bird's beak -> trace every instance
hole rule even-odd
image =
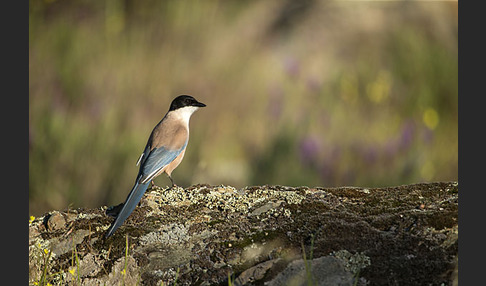
[[[200,107],[205,107],[206,105],[206,104],[199,102],[198,101],[195,105],[195,106]]]

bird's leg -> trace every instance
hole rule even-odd
[[[174,182],[171,176],[172,175],[168,175],[169,179],[170,179],[172,184],[171,188],[176,187],[178,186],[174,183]]]

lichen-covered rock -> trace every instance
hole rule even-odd
[[[139,205],[112,237],[104,240],[104,234],[113,219],[105,214],[106,207],[88,210],[80,209],[51,212],[29,223],[29,271],[31,285],[35,282],[65,285],[162,285],[216,285],[228,285],[230,280],[236,285],[251,285],[309,279],[320,285],[326,281],[341,281],[343,285],[423,285],[447,285],[457,278],[456,266],[458,242],[458,184],[454,182],[438,182],[383,188],[320,188],[272,186],[254,186],[238,190],[229,186],[196,185],[185,189],[153,187],[147,191]],[[310,267],[311,273],[301,271],[306,265]]]
[[[63,215],[61,213],[57,212],[53,212],[47,219],[47,228],[52,231],[62,229],[65,225],[66,222]]]
[[[281,285],[298,286],[302,286],[309,285],[308,282],[311,281],[311,285],[322,286],[332,285],[341,286],[353,286],[355,281],[354,274],[346,270],[339,259],[329,256],[323,256],[319,258],[306,261],[307,260],[300,259],[292,261],[286,268],[273,279],[266,284],[269,286],[277,286]]]

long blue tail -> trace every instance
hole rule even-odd
[[[150,184],[150,181],[144,184],[139,184],[137,179],[137,181],[128,196],[122,208],[105,235],[105,237],[109,237],[115,232],[117,228],[121,226],[135,208]]]

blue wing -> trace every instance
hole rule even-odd
[[[187,144],[187,140],[181,149],[174,150],[170,150],[163,147],[155,148],[150,151],[147,147],[138,162],[142,162],[136,181],[123,206],[104,237],[110,237],[120,225],[121,226],[135,208],[138,203],[147,189],[151,181],[160,170],[170,163],[183,151]],[[146,159],[144,155],[148,152]]]
[[[167,149],[164,147],[156,148],[152,149],[148,155],[146,160],[142,159],[143,163],[140,167],[140,173],[142,176],[139,180],[139,182],[144,183],[148,182],[153,179],[158,172],[163,168],[174,160],[184,149],[187,145],[187,140],[184,145],[179,149],[173,150]]]

